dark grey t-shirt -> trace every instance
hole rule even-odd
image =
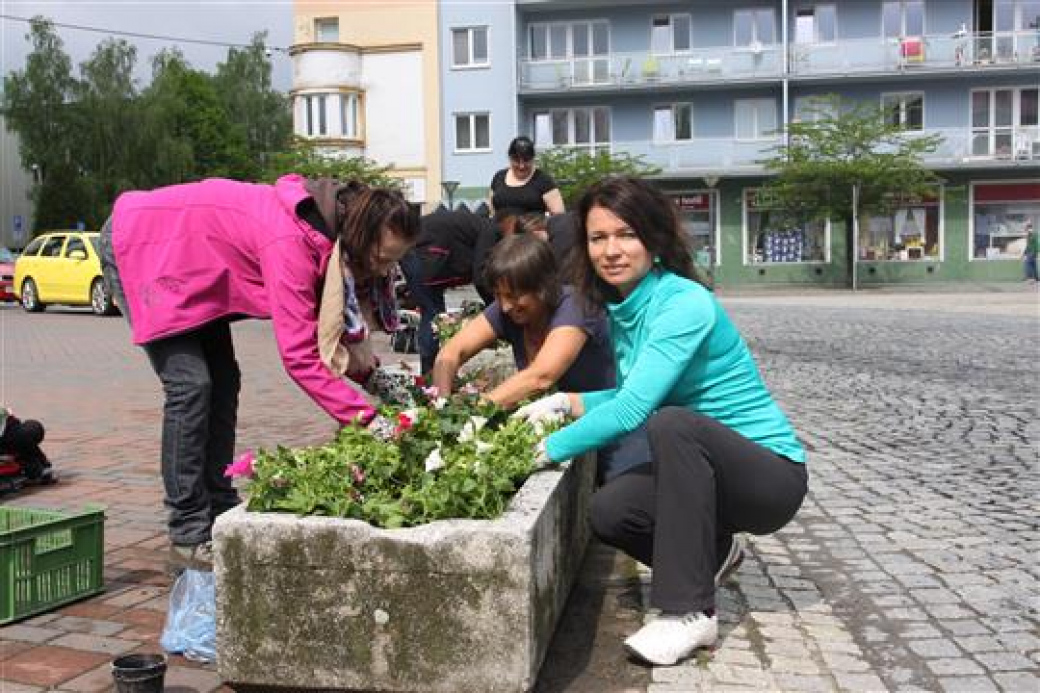
[[[549,331],[564,326],[573,326],[582,329],[588,337],[576,360],[557,382],[556,389],[566,392],[585,392],[613,388],[615,384],[613,353],[609,336],[609,328],[605,315],[587,315],[582,302],[570,286],[565,286],[562,293],[562,299],[550,319]],[[522,328],[504,315],[496,300],[485,309],[484,315],[491,325],[497,337],[506,341],[511,345],[517,370],[522,370],[528,366],[524,346]]]

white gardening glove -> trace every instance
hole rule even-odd
[[[551,460],[547,453],[545,439],[538,441],[535,451],[535,470],[554,469],[558,469],[563,470],[568,468],[571,461],[570,459],[564,460],[558,463]]]
[[[570,398],[566,393],[559,392],[537,400],[518,409],[511,417],[522,418],[534,425],[547,422],[558,422],[564,420],[571,412]]]

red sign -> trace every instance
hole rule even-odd
[[[673,198],[678,208],[682,211],[706,211],[710,210],[711,202],[711,195],[708,193],[697,193],[691,194],[675,195]]]

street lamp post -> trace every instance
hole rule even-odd
[[[453,196],[459,185],[459,181],[451,180],[443,180],[441,184],[444,191],[448,198],[448,206],[449,210],[453,210],[454,206],[453,201]]]

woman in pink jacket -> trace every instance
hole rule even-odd
[[[341,374],[363,384],[378,364],[368,346],[369,323],[388,331],[396,328],[396,311],[389,271],[414,242],[419,230],[417,211],[394,191],[287,175],[271,186],[216,179],[120,195],[100,238],[105,278],[131,326],[133,342],[143,347],[162,384],[165,398],[160,458],[174,562],[204,567],[209,558],[213,519],[240,501],[224,471],[233,457],[240,377],[228,323],[243,318],[271,319],[281,358],[290,377],[340,424],[357,423],[381,432],[386,426],[360,392],[341,378]],[[336,321],[330,348],[319,348],[319,333],[329,334],[329,315]]]

